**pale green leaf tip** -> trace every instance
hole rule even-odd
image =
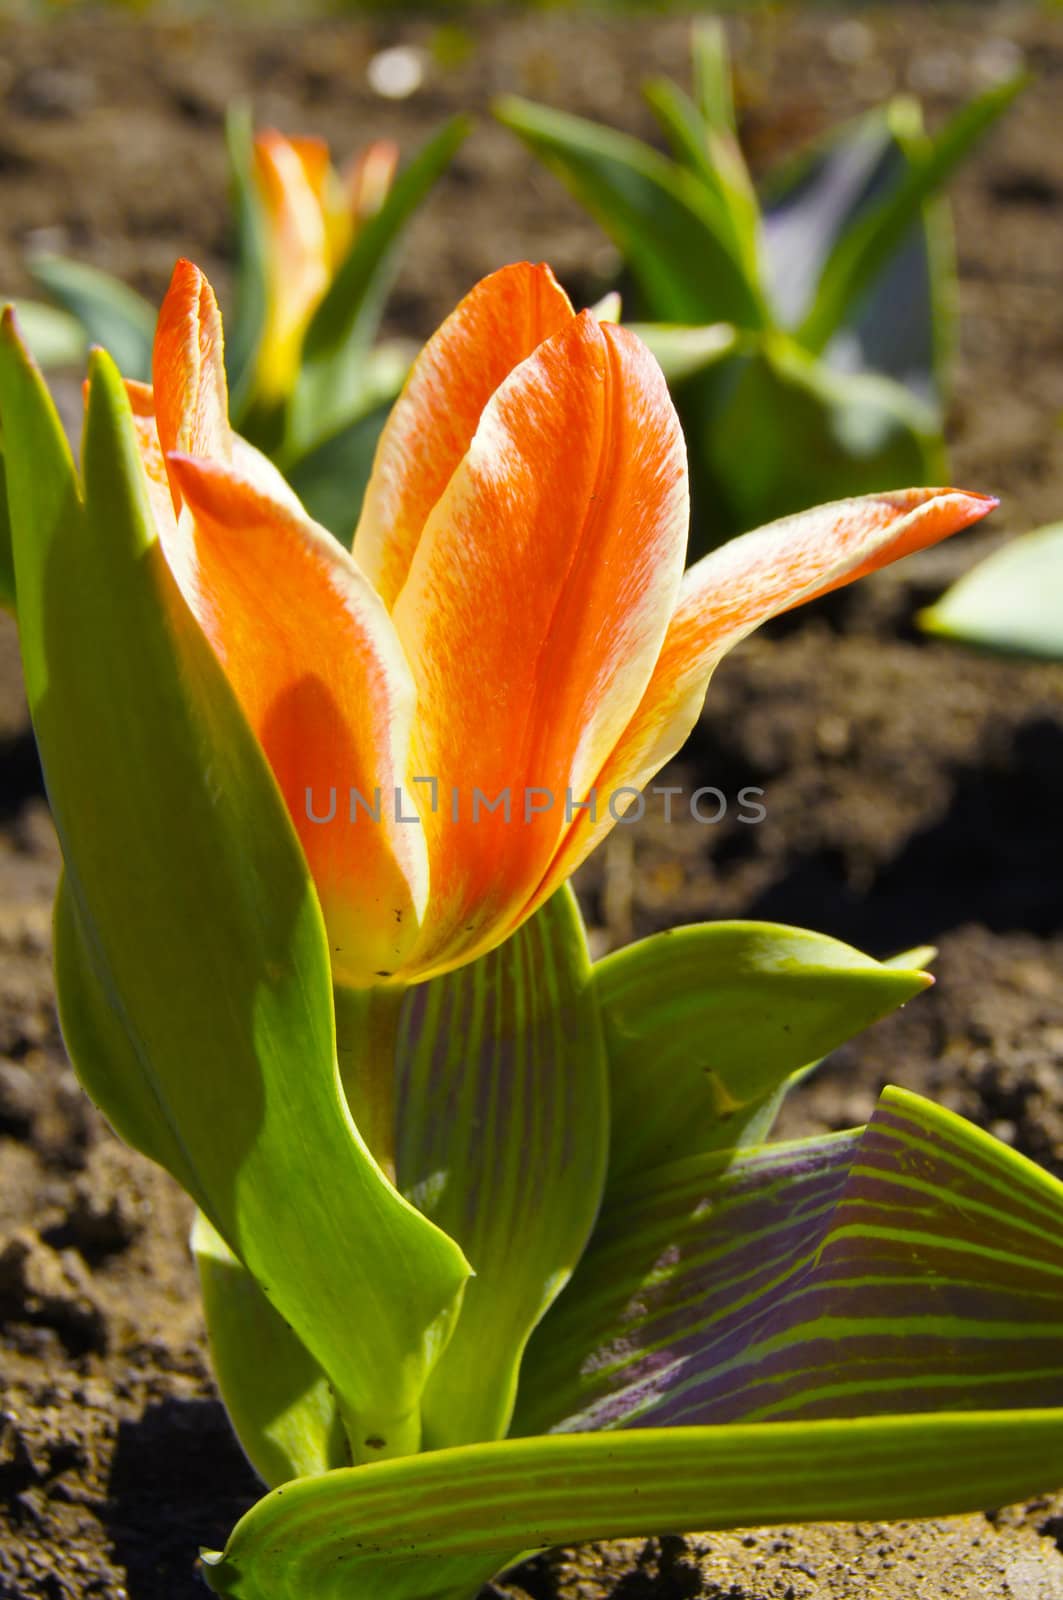
[[[204,1547],[200,1547],[198,1554],[201,1561],[205,1566],[219,1566],[225,1559],[224,1551],[210,1550]]]

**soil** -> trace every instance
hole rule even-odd
[[[933,121],[1000,70],[1025,62],[1036,75],[1020,104],[954,184],[962,320],[950,428],[954,480],[1003,497],[992,525],[779,623],[723,665],[674,783],[763,787],[764,822],[666,823],[658,815],[615,833],[578,882],[599,949],[683,919],[752,915],[816,927],[881,954],[931,939],[940,946],[936,989],[837,1053],[785,1110],[784,1132],[795,1134],[862,1121],[882,1083],[896,1080],[939,1098],[1063,1174],[1063,668],[981,658],[918,635],[913,613],[1003,536],[1063,516],[1063,320],[1058,313],[1063,239],[1063,17],[1013,4],[882,10],[751,13],[733,24],[744,138],[756,166],[898,88],[920,93]],[[0,1370],[0,1600],[189,1600],[205,1592],[194,1567],[198,1545],[217,1546],[258,1492],[212,1389],[187,1245],[188,1206],[169,1180],[117,1142],[74,1082],[55,1023],[49,963],[49,906],[59,865],[20,687],[14,628],[0,627]],[[253,95],[258,120],[326,135],[344,152],[371,134],[393,134],[407,150],[450,112],[512,89],[648,134],[636,84],[650,70],[684,76],[687,30],[682,20],[577,21],[545,14],[456,25],[374,23],[252,27],[69,20],[43,27],[0,23],[0,285],[26,293],[26,248],[62,249],[120,274],[155,300],[179,253],[196,257],[225,291],[228,275],[221,118],[233,95]],[[528,1564],[496,1591],[533,1600],[851,1599],[908,1595],[1056,1600],[1063,1595],[1063,1497],[1007,1511],[925,1524],[766,1530],[561,1551]],[[549,258],[577,300],[595,299],[616,266],[612,248],[511,139],[484,117],[417,225],[389,312],[392,330],[422,337],[476,278],[508,258]],[[424,52],[424,85],[401,103],[374,96],[365,76],[373,52],[400,41]]]

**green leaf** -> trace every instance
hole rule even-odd
[[[83,363],[88,349],[88,341],[85,329],[77,318],[69,312],[39,302],[20,300],[13,303],[20,330],[36,361],[44,368],[79,366]]]
[[[711,129],[721,134],[735,135],[737,131],[729,54],[724,26],[718,18],[701,18],[694,23],[692,34],[692,51],[695,99],[702,118]]]
[[[745,1125],[792,1075],[926,988],[931,980],[923,973],[890,968],[831,938],[798,929],[757,922],[720,922],[669,930],[614,953],[595,965],[595,983],[602,1009],[611,1084],[612,1121],[609,1183],[626,1182],[630,1174],[741,1141]]]
[[[927,200],[940,189],[978,141],[1016,97],[1027,81],[1024,75],[1018,75],[984,92],[961,109],[931,143],[923,160],[913,160],[906,175],[879,204],[867,210],[840,238],[820,276],[815,299],[797,333],[798,341],[813,352],[821,352],[903,242]]]
[[[397,1182],[405,1195],[460,1244],[476,1273],[467,1287],[457,1328],[428,1381],[423,1404],[427,1449],[502,1435],[509,1424],[523,1349],[534,1326],[561,1290],[582,1256],[601,1201],[608,1143],[608,1087],[599,1016],[583,927],[573,894],[566,887],[499,949],[454,973],[408,991],[398,1034],[395,1089]]]
[[[325,1373],[200,1211],[194,1226],[192,1243],[198,1270],[213,1373],[233,1427],[253,1467],[270,1487],[350,1464],[350,1454],[332,1389]]]
[[[287,480],[311,517],[328,529],[346,548],[350,550],[372,468],[378,441],[391,410],[391,401],[379,404],[309,450],[285,470]]]
[[[737,140],[730,134],[720,133],[702,121],[695,105],[676,85],[666,78],[655,78],[644,85],[644,95],[670,141],[677,159],[704,184],[711,203],[719,206],[721,222],[750,285],[759,283],[759,250],[760,210]]]
[[[254,361],[265,321],[268,294],[265,233],[262,210],[254,178],[253,127],[250,107],[242,103],[229,108],[226,118],[226,139],[229,159],[231,199],[234,229],[235,265],[232,311],[226,318],[225,360],[230,398],[230,416],[237,431],[243,431],[241,426],[253,395]]]
[[[733,232],[720,200],[698,178],[635,139],[605,127],[507,95],[494,105],[495,117],[515,132],[594,216],[619,247],[644,296],[649,317],[658,322],[697,324],[722,321],[753,328],[763,325],[764,310],[756,283],[749,280],[735,248]]]
[[[54,407],[7,321],[0,344],[0,404],[7,455],[23,660],[33,722],[67,871],[59,918],[59,1004],[77,1068],[110,1121],[173,1171],[331,1377],[358,1456],[417,1447],[419,1396],[429,1367],[447,1337],[467,1269],[459,1249],[398,1195],[369,1156],[347,1110],[338,1081],[327,940],[316,895],[282,798],[217,660],[181,598],[156,537],[124,386],[109,356],[93,359],[85,441],[85,503]]]
[[[676,401],[690,452],[693,500],[692,549],[699,554],[731,536],[783,516],[833,499],[947,480],[939,414],[899,384],[868,374],[844,375],[805,355],[792,341],[777,335],[747,342],[730,358],[708,367],[676,391]]]
[[[286,450],[293,459],[346,424],[357,407],[363,390],[365,358],[379,325],[383,305],[398,264],[398,252],[406,225],[453,157],[472,125],[466,116],[453,117],[399,173],[381,209],[359,229],[354,243],[313,317],[303,343],[301,368],[292,399]]]
[[[10,519],[9,515],[6,485],[6,471],[2,451],[0,451],[0,604],[14,615],[16,607],[15,578]]]
[[[1063,659],[1063,523],[1050,525],[1011,541],[964,575],[936,604],[920,613],[917,620],[926,631],[989,649],[1059,661]]]
[[[527,1350],[514,1426],[515,1433],[758,1422],[912,1412],[965,1412],[1063,1404],[1063,1184],[964,1120],[906,1091],[887,1088],[868,1127],[861,1131],[682,1162],[635,1177],[608,1197],[590,1248],[568,1290],[540,1325]]]
[[[1056,1488],[1063,1474],[1063,1411],[1041,1410],[999,1415],[919,1416],[506,1440],[341,1471],[290,1485],[259,1502],[237,1525],[222,1556],[205,1554],[204,1574],[213,1592],[243,1600],[472,1600],[480,1583],[522,1550],[595,1539],[804,1521],[889,1519],[945,1515],[1008,1503]]]
[[[150,382],[156,315],[154,308],[142,297],[120,281],[86,264],[51,255],[36,255],[29,260],[29,270],[35,281],[64,309],[80,323],[87,344],[100,346],[108,351],[125,377]]]

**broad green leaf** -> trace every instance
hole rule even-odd
[[[668,930],[609,955],[595,966],[595,986],[601,1003],[611,1084],[612,1120],[609,1183],[625,1182],[630,1174],[741,1141],[744,1125],[795,1071],[816,1060],[929,986],[927,974],[890,968],[832,938],[785,926],[752,922],[719,922]]]
[[[152,351],[156,319],[155,310],[145,299],[120,281],[86,264],[51,255],[38,255],[30,258],[28,268],[35,281],[66,311],[81,324],[86,344],[100,346],[108,351],[125,377],[150,382]]]
[[[734,246],[733,235],[719,199],[696,177],[634,138],[588,121],[507,95],[495,104],[495,115],[527,144],[594,216],[619,247],[645,298],[647,314],[655,321],[694,324],[725,321],[744,327],[760,327],[764,317],[757,285],[749,281]]]
[[[984,648],[1063,661],[1063,523],[1050,525],[1011,541],[964,575],[935,605],[919,613],[918,621],[925,630]]]
[[[215,1593],[241,1600],[473,1600],[481,1583],[523,1550],[596,1539],[805,1521],[890,1519],[945,1515],[1008,1503],[1054,1489],[1063,1477],[1063,1411],[1044,1409],[1002,1414],[897,1417],[515,1439],[440,1451],[301,1481],[267,1496],[237,1524],[223,1555],[204,1554],[204,1576]]]
[[[79,366],[84,362],[88,348],[88,340],[85,329],[77,318],[69,312],[40,302],[17,300],[14,306],[21,332],[36,361],[44,368]]]
[[[398,252],[407,223],[449,163],[470,129],[469,118],[460,115],[451,119],[400,172],[380,210],[359,229],[353,245],[313,317],[303,342],[302,363],[292,400],[286,451],[293,460],[346,424],[357,406],[364,382],[363,364],[377,329],[398,261]]]
[[[423,1402],[426,1448],[503,1435],[512,1412],[521,1356],[531,1331],[568,1280],[583,1253],[601,1201],[608,1144],[608,1084],[598,1008],[580,913],[567,886],[542,911],[492,954],[407,994],[398,1034],[395,1090],[397,1179],[400,1189],[459,1244],[474,1268],[454,1334],[429,1379]]]
[[[733,535],[794,512],[838,498],[946,480],[939,415],[898,383],[868,374],[842,374],[809,357],[784,336],[770,336],[741,346],[734,356],[707,368],[677,390],[676,401],[690,453],[692,484],[692,550],[698,554]]]
[[[173,1171],[330,1376],[358,1456],[417,1447],[420,1387],[451,1326],[467,1269],[459,1249],[399,1196],[367,1153],[342,1097],[336,1060],[328,949],[318,901],[279,791],[216,658],[181,598],[156,538],[124,386],[109,356],[93,358],[86,429],[84,501],[54,407],[7,322],[0,345],[0,406],[6,447],[24,666],[31,711],[67,872],[60,916],[59,1002],[77,1066],[107,1117]]]
[[[964,1120],[909,1092],[887,1088],[869,1125],[861,1131],[682,1162],[635,1177],[607,1200],[591,1246],[571,1284],[528,1344],[513,1432],[520,1433],[863,1417],[873,1414],[991,1410],[1063,1403],[1063,1184]]]
[[[229,158],[231,199],[234,225],[235,267],[232,308],[226,318],[225,358],[230,398],[230,414],[234,425],[240,432],[252,394],[255,356],[266,317],[267,295],[266,245],[261,206],[254,181],[253,128],[250,107],[242,103],[229,109],[226,119],[226,138]]]
[[[1012,102],[1028,80],[1021,74],[984,92],[961,109],[931,142],[922,160],[913,160],[903,179],[841,236],[819,278],[815,299],[797,332],[798,341],[811,351],[822,351],[895,253],[918,218],[924,203],[944,184],[982,136]]]
[[[328,1377],[204,1216],[198,1212],[192,1242],[197,1265],[213,1373],[233,1427],[252,1466],[270,1487],[351,1464],[347,1442]]]

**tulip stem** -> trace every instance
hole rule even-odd
[[[397,1031],[405,989],[399,986],[359,991],[336,988],[337,1050],[342,1083],[354,1121],[376,1162],[392,1184],[396,1182],[394,1085]]]

